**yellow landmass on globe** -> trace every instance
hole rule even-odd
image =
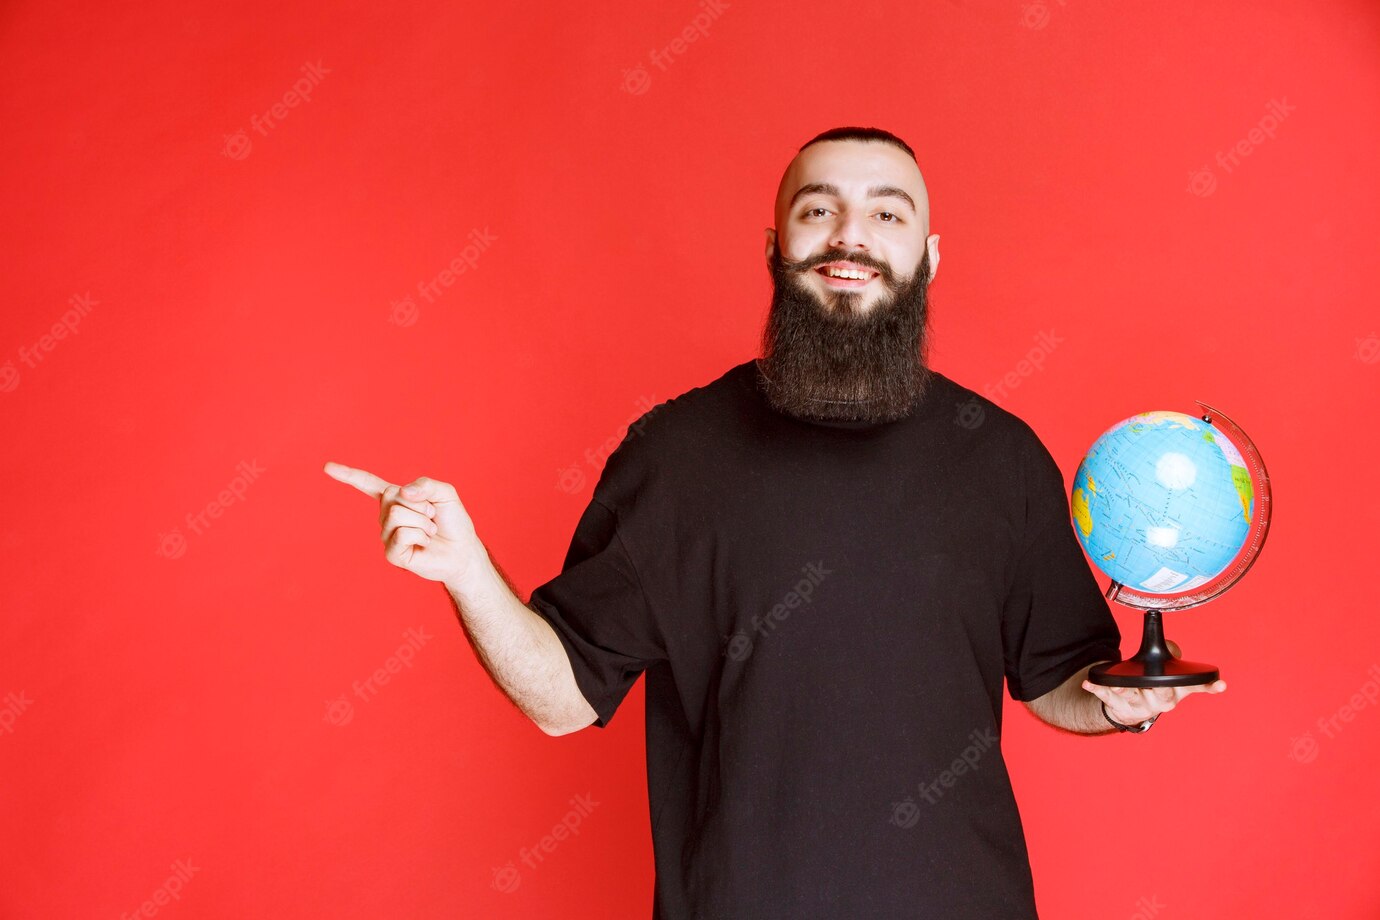
[[[1089,536],[1093,529],[1093,523],[1090,511],[1087,495],[1082,488],[1075,488],[1072,499],[1072,513],[1080,531],[1085,538]],[[1091,478],[1088,483],[1091,489]]]
[[[1104,554],[1102,558],[1105,561],[1109,561],[1115,558],[1116,556],[1115,552],[1109,552]]]
[[[1173,427],[1179,427],[1196,430],[1198,425],[1195,419],[1187,414],[1166,410],[1157,410],[1138,414],[1135,418],[1135,422],[1128,427],[1132,433],[1140,434],[1145,425],[1167,424]]]
[[[1247,468],[1232,464],[1230,468],[1233,484],[1243,507],[1243,516],[1248,525],[1251,520],[1251,506],[1253,499],[1253,494],[1249,472]]]
[[[1164,422],[1183,427],[1196,430],[1198,425],[1195,419],[1187,414],[1171,411],[1153,411],[1143,413],[1141,417],[1152,423]]]

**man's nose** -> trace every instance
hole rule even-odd
[[[830,240],[830,248],[847,249],[855,249],[865,251],[869,249],[870,243],[864,218],[856,215],[845,215],[840,217]]]

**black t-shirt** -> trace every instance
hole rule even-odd
[[[576,530],[562,573],[534,590],[529,603],[557,630],[581,690],[605,727],[639,674],[645,670],[648,789],[656,874],[653,920],[700,918],[969,918],[1017,920],[1036,916],[1026,841],[999,746],[1003,676],[1014,700],[1038,698],[1093,661],[1119,658],[1120,633],[1072,531],[1062,473],[1034,431],[1017,417],[937,372],[915,413],[890,423],[804,421],[774,410],[757,387],[757,363],[748,361],[644,414],[611,455]]]

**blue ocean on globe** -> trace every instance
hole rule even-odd
[[[1070,505],[1076,534],[1093,562],[1115,582],[1152,594],[1180,593],[1202,585],[1223,572],[1245,546],[1255,508],[1250,472],[1237,448],[1209,422],[1183,413],[1156,410],[1125,419],[1104,432],[1088,450],[1075,474]]]

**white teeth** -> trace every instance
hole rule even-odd
[[[833,277],[857,280],[865,280],[870,277],[870,272],[848,269],[841,269],[827,266],[824,270],[827,275]]]

